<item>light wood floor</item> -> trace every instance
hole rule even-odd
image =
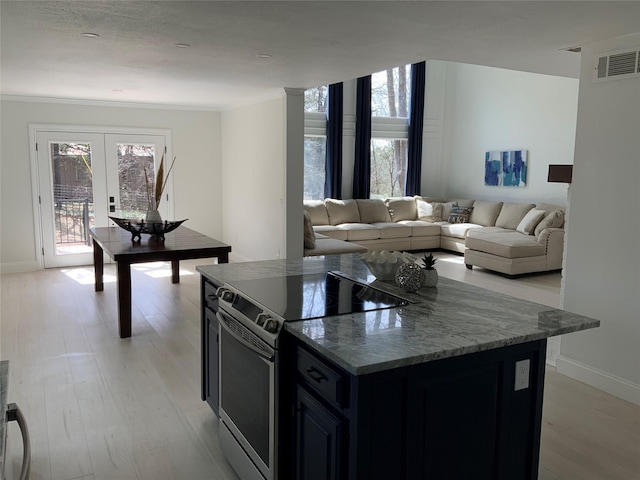
[[[218,422],[208,406],[200,400],[199,278],[194,267],[207,261],[182,262],[181,284],[171,285],[169,264],[144,264],[136,266],[133,275],[133,338],[118,339],[116,320],[115,266],[105,266],[105,292],[94,293],[91,267],[47,270],[43,272],[0,275],[1,328],[0,358],[11,362],[9,401],[18,403],[29,421],[32,449],[32,479],[162,479],[190,479],[234,480],[238,479],[222,456],[217,441]],[[591,479],[640,479],[640,408],[548,370],[547,375],[539,478],[546,480]],[[511,280],[477,269],[467,272],[459,256],[437,253],[439,274],[557,307],[560,274],[543,275]],[[16,424],[9,425],[13,470],[19,471],[21,442]]]

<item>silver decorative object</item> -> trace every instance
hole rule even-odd
[[[414,263],[406,263],[398,268],[395,277],[395,283],[406,291],[406,292],[411,293],[418,291],[422,287],[423,281],[423,275],[421,267]]]

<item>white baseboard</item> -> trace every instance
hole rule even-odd
[[[556,365],[556,371],[559,373],[604,391],[610,394],[635,404],[640,405],[640,385],[634,383],[622,378],[594,368],[590,366],[569,358],[560,355],[557,360]]]
[[[41,266],[35,261],[31,261],[29,262],[16,262],[4,263],[0,264],[0,273],[4,274],[11,273],[21,273],[42,270]]]

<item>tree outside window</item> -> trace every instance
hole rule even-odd
[[[406,181],[408,138],[408,102],[410,98],[410,69],[407,64],[373,74],[371,99],[372,119],[371,162],[370,193],[370,198],[379,198],[403,195]]]
[[[324,200],[324,189],[326,173],[325,167],[326,157],[326,115],[328,86],[321,86],[305,90],[305,127],[304,150],[304,200]]]
[[[305,90],[305,99],[304,103],[305,107],[305,112],[325,113],[327,106],[327,98],[328,86],[320,86]]]

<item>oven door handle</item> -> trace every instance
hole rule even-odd
[[[275,353],[268,347],[267,347],[269,351],[265,351],[254,345],[248,341],[231,328],[229,327],[228,322],[236,323],[240,324],[235,320],[219,310],[217,314],[220,326],[224,328],[227,333],[228,333],[242,345],[254,352],[270,363],[275,363]],[[248,330],[247,329],[248,335],[254,336],[253,333]],[[246,329],[246,328],[240,325],[240,327]],[[256,337],[261,343],[262,341]]]

